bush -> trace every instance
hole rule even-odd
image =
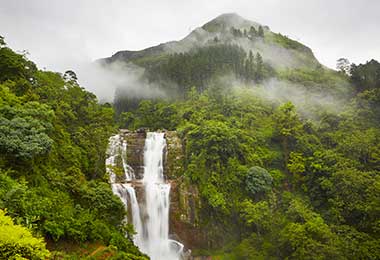
[[[272,186],[273,180],[272,176],[268,173],[268,171],[260,167],[256,166],[250,168],[246,177],[246,188],[247,192],[251,195],[255,195],[264,193],[270,190]]]
[[[51,253],[45,248],[45,244],[43,239],[33,237],[30,231],[26,228],[19,225],[15,225],[12,220],[10,216],[5,216],[5,211],[0,209],[0,259],[46,259]]]

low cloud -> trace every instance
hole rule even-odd
[[[215,80],[212,84],[219,84],[223,82],[225,88],[251,90],[252,95],[256,96],[262,100],[277,104],[282,104],[290,101],[295,105],[297,110],[303,117],[311,119],[317,119],[321,111],[323,111],[335,114],[341,113],[349,100],[349,96],[333,93],[314,86],[307,86],[275,78],[268,79],[259,84],[253,83],[247,83],[235,78],[233,75],[221,77]]]
[[[346,100],[343,96],[339,97],[333,96],[328,92],[324,92],[317,90],[313,91],[311,86],[307,86],[285,81],[280,81],[277,79],[273,78],[264,82],[258,87],[252,88],[257,90],[257,95],[268,100],[283,102],[291,101],[297,108],[299,112],[308,117],[314,117],[321,108],[332,113],[340,113]]]
[[[85,63],[78,67],[76,71],[78,75],[80,84],[90,91],[96,94],[101,102],[112,102],[115,96],[116,90],[122,90],[117,93],[123,93],[125,96],[133,98],[152,98],[165,97],[167,95],[158,84],[150,82],[144,77],[145,69],[131,63],[115,62],[106,66],[96,62],[89,63]]]

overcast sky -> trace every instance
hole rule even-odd
[[[341,57],[347,57],[352,63],[364,62],[372,58],[380,60],[380,1],[374,0],[248,0],[219,1],[203,0],[81,0],[0,0],[0,35],[5,36],[7,42],[14,50],[29,50],[31,59],[41,67],[62,72],[68,69],[75,69],[79,63],[113,55],[117,50],[138,50],[167,41],[181,39],[193,29],[223,13],[234,12],[246,18],[269,26],[273,32],[280,32],[311,47],[318,59],[325,65],[334,68],[336,60]]]

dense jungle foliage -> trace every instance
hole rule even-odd
[[[333,112],[319,106],[315,108],[312,102],[305,106],[297,107],[290,102],[283,103],[274,99],[266,99],[256,93],[257,89],[249,87],[232,88],[216,82],[201,93],[196,85],[188,91],[184,100],[174,101],[147,100],[141,101],[137,109],[123,112],[119,115],[119,127],[133,129],[148,127],[152,130],[157,129],[177,130],[186,148],[185,181],[198,187],[202,198],[201,226],[210,237],[211,249],[197,252],[201,255],[213,255],[225,259],[379,259],[380,255],[380,93],[380,64],[374,60],[365,64],[353,65],[350,78],[342,73],[299,69],[287,72],[289,82],[301,84],[310,87],[334,88],[342,83],[350,81],[354,88],[350,96],[338,110]],[[308,110],[316,111],[313,117],[308,117]],[[332,90],[337,95],[341,91]]]
[[[77,85],[75,73],[70,71],[62,75],[48,71],[40,70],[22,54],[18,54],[6,46],[4,39],[0,37],[0,209],[7,209],[0,211],[0,259],[43,259],[47,256],[74,259],[98,256],[119,259],[145,259],[131,241],[132,227],[123,224],[124,207],[120,200],[112,193],[105,174],[105,159],[108,139],[115,129],[113,108],[108,104],[99,105],[95,96]],[[50,252],[45,247],[45,242]]]

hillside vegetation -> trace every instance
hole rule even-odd
[[[318,117],[312,119],[303,116],[291,102],[282,103],[275,100],[263,99],[251,88],[224,88],[219,85],[213,85],[200,95],[194,87],[188,94],[188,99],[181,101],[141,101],[137,109],[121,113],[119,119],[120,127],[132,129],[147,127],[152,130],[161,129],[178,130],[186,148],[185,172],[183,177],[189,183],[197,186],[201,195],[201,227],[206,230],[211,246],[197,252],[204,255],[218,255],[223,259],[376,259],[380,254],[378,225],[380,217],[380,144],[380,112],[380,89],[362,85],[358,88],[365,88],[344,105],[340,113],[332,112],[319,108]]]
[[[108,104],[99,105],[94,95],[86,91],[77,84],[75,73],[70,71],[63,75],[47,71],[38,70],[35,65],[24,56],[13,51],[5,45],[3,38],[1,38],[0,51],[0,209],[6,209],[7,217],[1,210],[1,224],[0,258],[23,257],[29,259],[45,259],[48,253],[40,239],[32,238],[31,233],[46,239],[52,256],[72,254],[63,248],[73,248],[73,257],[83,258],[87,255],[79,250],[94,243],[109,246],[107,254],[115,257],[131,253],[130,259],[144,259],[131,241],[132,228],[123,224],[124,214],[124,206],[118,198],[113,195],[105,174],[105,155],[109,137],[115,130],[113,108]],[[26,227],[13,226],[10,216],[15,223]],[[17,236],[25,238],[20,240]]]
[[[117,114],[137,107],[140,101],[149,97],[150,93],[152,98],[165,96],[169,99],[187,99],[189,91],[194,87],[198,93],[202,93],[214,84],[222,84],[231,88],[244,85],[253,87],[266,89],[275,82],[282,86],[289,86],[316,95],[322,94],[326,97],[331,97],[339,101],[351,95],[352,89],[347,77],[323,66],[317,61],[312,52],[308,47],[281,34],[271,32],[268,27],[247,20],[235,14],[224,14],[196,29],[182,40],[162,44],[139,51],[120,51],[111,57],[102,59],[97,62],[105,73],[113,71],[112,76],[120,75],[120,84],[116,85],[117,89],[114,102]],[[132,68],[138,68],[143,72],[131,83],[127,77],[122,77],[123,72],[127,74],[133,73]],[[287,100],[293,100],[297,95],[290,94],[291,90],[287,87],[283,90],[288,94]],[[146,84],[153,86],[154,91],[141,87]],[[279,92],[277,88],[269,92]],[[162,95],[153,94],[157,92]]]

